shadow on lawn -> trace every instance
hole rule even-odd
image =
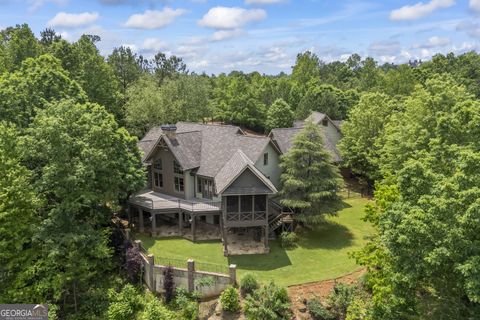
[[[285,250],[279,246],[277,242],[270,242],[270,248],[271,250],[269,254],[255,254],[251,255],[229,256],[228,261],[229,264],[236,264],[238,269],[248,270],[265,271],[272,270],[284,267],[292,264]]]
[[[321,248],[331,250],[336,250],[351,246],[354,237],[351,231],[343,225],[335,222],[328,222],[328,221],[310,230],[306,230],[300,233],[300,240],[298,244],[299,247],[310,249],[317,249]]]

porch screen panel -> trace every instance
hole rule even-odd
[[[230,213],[237,213],[239,210],[238,196],[227,196],[227,212]]]
[[[255,211],[257,212],[261,212],[266,211],[266,195],[255,195]]]
[[[240,197],[241,205],[241,212],[252,212],[253,206],[252,202],[253,198],[251,195],[244,195]]]

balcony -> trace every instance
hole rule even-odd
[[[129,200],[130,204],[144,208],[146,210],[163,212],[174,211],[176,212],[181,210],[191,212],[221,212],[221,201],[214,201],[195,198],[187,200],[164,194],[148,189],[131,196]]]

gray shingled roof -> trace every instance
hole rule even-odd
[[[294,138],[303,128],[278,128],[271,131],[270,136],[275,143],[276,143],[283,154],[285,154],[292,147]],[[338,162],[342,160],[340,153],[336,146],[328,136],[325,130],[321,127],[320,127],[322,134],[323,141],[325,149],[331,153],[333,161]]]
[[[254,165],[254,164],[245,154],[242,150],[238,149],[225,164],[220,170],[217,174],[214,179],[217,193],[222,193],[232,182],[236,178],[247,168],[248,168],[267,186],[259,190],[255,188],[248,187],[248,190],[241,190],[242,192],[261,193],[276,193],[277,191],[275,187],[270,180],[265,177]]]
[[[165,141],[168,145],[184,170],[198,168],[197,174],[202,176],[213,177],[218,173],[236,151],[241,150],[252,161],[257,161],[262,154],[266,147],[271,141],[269,137],[249,136],[245,136],[242,130],[238,126],[222,125],[206,125],[197,123],[179,122],[177,125],[176,140],[163,136]],[[139,142],[139,146],[147,156],[156,143],[162,134],[160,127],[156,127],[151,129],[143,139]]]

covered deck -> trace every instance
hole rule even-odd
[[[144,190],[131,196],[129,200],[129,220],[133,228],[137,228],[139,232],[144,232],[150,230],[151,235],[155,237],[165,237],[182,236],[193,241],[200,240],[221,239],[220,224],[221,202],[195,198],[190,200],[183,199],[151,190]]]

